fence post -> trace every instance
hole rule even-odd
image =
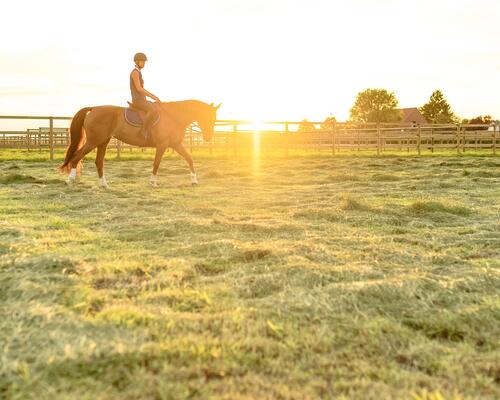
[[[460,154],[460,125],[457,124],[457,154]]]
[[[234,157],[238,156],[237,155],[238,149],[238,127],[237,123],[234,123],[233,126],[233,149]]]
[[[53,117],[49,117],[49,142],[50,156],[50,160],[53,160],[54,151],[53,134]]]
[[[466,128],[464,127],[461,128],[462,136],[462,153],[465,153],[466,151],[466,142],[465,144],[466,138]]]
[[[285,157],[288,157],[289,153],[289,125],[287,121],[285,124],[285,133],[284,131],[285,139]]]
[[[315,130],[313,134],[313,136],[315,132],[316,134],[316,149],[319,153],[321,151],[321,147],[322,139],[323,131],[322,133],[321,126],[319,130]]]
[[[192,154],[193,150],[193,128],[192,123],[189,128],[190,142],[190,151]]]
[[[121,154],[121,141],[117,139],[115,139],[116,141],[117,156],[115,157],[119,160],[120,160]]]
[[[431,153],[434,153],[434,129],[435,128],[431,127]]]
[[[493,154],[496,155],[496,139],[497,141],[496,132],[496,124],[494,124],[493,129]]]
[[[421,126],[422,125],[418,124],[417,139],[418,140],[417,143],[418,155],[421,155]]]
[[[377,154],[379,157],[380,153],[381,141],[381,136],[380,127],[378,123],[377,124]]]
[[[334,157],[336,152],[335,149],[335,136],[336,126],[334,122],[332,129],[332,154]]]

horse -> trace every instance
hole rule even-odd
[[[156,151],[150,181],[151,186],[158,187],[157,174],[162,157],[167,148],[171,148],[186,160],[191,173],[191,182],[193,186],[198,184],[197,176],[194,167],[192,157],[182,143],[186,130],[192,123],[196,122],[201,130],[205,141],[210,141],[213,137],[217,111],[221,105],[216,106],[196,100],[187,100],[182,101],[155,103],[159,116],[159,120],[152,128],[148,139],[139,134],[140,128],[129,124],[125,118],[124,107],[108,105],[82,108],[73,117],[70,126],[70,142],[66,151],[64,162],[60,167],[61,171],[68,173],[68,177],[66,183],[70,185],[75,182],[81,168],[81,160],[91,151],[97,147],[97,153],[95,162],[101,187],[109,188],[104,173],[104,159],[108,143],[114,137],[127,144],[143,147],[155,147]]]

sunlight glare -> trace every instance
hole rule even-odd
[[[249,125],[249,130],[254,132],[254,134],[262,131],[265,130],[265,125],[263,122],[259,121],[252,121]]]
[[[260,163],[261,141],[261,132],[264,127],[262,122],[255,121],[250,124],[251,131],[253,131],[253,152],[252,157],[253,163],[253,170],[254,176],[260,172]]]

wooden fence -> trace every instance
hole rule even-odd
[[[321,123],[311,122],[307,130],[302,129],[303,122],[265,122],[257,124],[249,121],[220,120],[216,122],[214,137],[209,143],[205,142],[200,132],[191,126],[186,133],[184,145],[192,151],[197,149],[206,148],[211,152],[217,149],[236,154],[255,150],[257,146],[259,151],[272,150],[281,150],[286,154],[293,150],[329,151],[333,155],[345,150],[356,151],[370,150],[380,154],[387,151],[395,150],[416,151],[419,155],[423,151],[454,150],[458,153],[474,150],[489,150],[496,154],[496,150],[500,143],[500,127],[493,125],[472,125],[434,124],[430,125],[390,124],[363,124],[339,123],[325,128]],[[15,148],[31,150],[48,150],[53,160],[54,149],[67,147],[69,140],[68,128],[54,127],[54,121],[72,119],[67,117],[0,116],[0,120],[48,120],[48,126],[24,131],[2,131],[0,125],[0,148]],[[118,157],[123,148],[133,148],[113,138],[109,146],[116,148]]]

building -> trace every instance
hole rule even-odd
[[[404,108],[399,110],[401,113],[401,123],[406,124],[406,123],[410,124],[414,123],[419,124],[427,124],[428,122],[425,118],[420,112],[417,108]]]

